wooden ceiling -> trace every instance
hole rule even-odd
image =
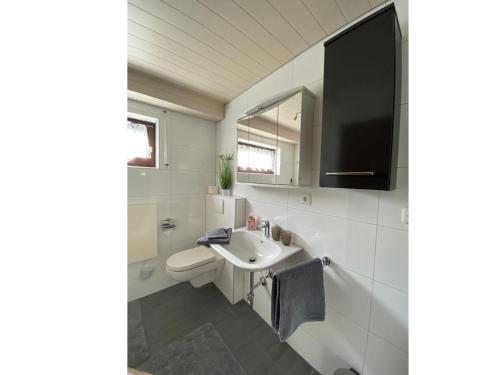
[[[128,63],[130,67],[152,74],[193,90],[224,103],[231,100],[301,52],[349,22],[384,2],[379,0],[128,0]]]

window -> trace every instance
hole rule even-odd
[[[277,150],[271,146],[268,147],[239,141],[238,144],[238,172],[268,174],[278,174],[277,165]]]
[[[148,120],[143,119],[144,116],[139,115],[135,116],[129,113],[127,120],[127,162],[128,166],[143,167],[151,167],[153,168],[157,166],[157,130],[158,120],[154,121],[154,119]]]

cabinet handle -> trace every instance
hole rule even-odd
[[[363,172],[326,172],[325,175],[363,175],[374,175],[374,172],[372,171],[365,171]]]

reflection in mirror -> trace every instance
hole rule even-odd
[[[278,105],[256,114],[238,121],[238,172],[243,178],[247,176],[247,182],[265,184],[275,184],[277,174],[279,174],[279,151],[277,148],[277,135]],[[247,138],[243,128],[247,123]]]
[[[278,141],[280,172],[277,176],[276,180],[276,184],[283,185],[298,185],[299,178],[300,142],[302,92],[300,92],[281,102],[278,108],[279,113],[278,124]]]

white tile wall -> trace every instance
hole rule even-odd
[[[247,95],[247,105],[250,107],[257,105],[262,101],[262,98],[266,98],[272,96],[271,92],[275,94],[292,88],[293,70],[293,64],[288,63],[275,71],[246,91]]]
[[[383,227],[379,227],[377,233],[375,268],[374,278],[375,280],[403,291],[408,291],[408,232],[403,230]]]
[[[322,374],[330,375],[339,367],[353,367],[366,375],[407,375],[408,350],[408,225],[401,222],[402,209],[408,207],[408,70],[408,40],[406,36],[402,45],[403,51],[402,98],[397,189],[389,192],[343,189],[318,188],[320,154],[323,80],[323,40],[226,105],[226,118],[217,124],[217,149],[218,153],[236,150],[236,120],[239,114],[260,101],[288,88],[304,85],[316,95],[314,120],[313,153],[313,187],[294,189],[272,189],[236,184],[232,192],[247,198],[247,214],[256,214],[293,231],[295,241],[304,247],[305,252],[293,258],[295,262],[309,257],[329,255],[335,264],[324,272],[327,310],[326,322],[307,323],[301,326],[287,341],[291,346]],[[270,288],[256,289],[254,308],[269,325],[270,319]],[[373,7],[383,3],[377,0],[337,1],[348,18],[350,7]],[[301,205],[299,198],[302,193],[312,194],[312,206]],[[397,12],[407,11],[406,0],[396,1]],[[402,27],[407,31],[407,14],[399,14]],[[249,280],[247,275],[245,281],[246,288]]]
[[[171,193],[176,195],[191,194],[195,194],[200,195],[206,193],[207,189],[207,186],[215,184],[215,171],[207,172],[195,172],[173,171],[169,171],[170,175]]]
[[[172,144],[197,148],[207,149],[211,151],[215,149],[215,134],[212,122],[178,113],[168,112],[173,114],[169,118],[171,130],[171,138],[168,142]]]
[[[318,189],[308,188],[290,190],[288,205],[299,209],[323,213],[327,215],[365,222],[377,224],[378,191],[346,189],[338,189],[322,188]],[[314,198],[310,206],[302,204],[300,198],[303,193],[312,193],[314,190]]]
[[[203,172],[215,170],[215,162],[216,162],[213,149],[209,149],[189,147],[172,144],[170,147],[170,153],[171,157],[169,161],[170,169],[181,171],[199,171]]]
[[[173,218],[176,222],[177,228],[173,231],[159,234],[159,256],[155,258],[128,266],[128,300],[136,299],[177,283],[169,277],[165,270],[166,259],[175,252],[192,247],[197,239],[204,233],[205,221],[205,195],[207,186],[215,184],[216,132],[215,123],[173,112],[167,112],[166,117],[160,108],[134,102],[130,102],[135,112],[145,111],[150,115],[165,116],[160,126],[167,126],[167,138],[168,167],[162,166],[158,169],[138,168],[128,168],[128,204],[154,203],[158,205],[158,220]],[[139,273],[143,265],[150,265],[154,267],[153,275],[148,280],[139,280]],[[161,141],[159,146],[164,147]]]
[[[269,202],[278,205],[286,206],[288,199],[288,189],[270,188],[249,186],[246,188],[246,192],[245,196],[251,199],[258,200],[264,202]],[[243,183],[242,185],[244,188],[245,186]]]
[[[372,332],[383,338],[407,352],[408,350],[408,294],[374,281],[373,290],[373,295],[370,330]]]
[[[287,213],[287,207],[280,205],[276,205],[272,203],[267,203],[259,201],[247,199],[246,208],[247,215],[257,215],[262,220],[270,220],[272,223],[284,226],[286,225]]]
[[[300,355],[318,371],[322,374],[332,374],[331,369],[335,369],[345,367],[349,368],[350,364],[348,359],[342,358],[341,354],[338,354],[333,351],[330,345],[323,345],[319,340],[308,333],[301,327],[286,341],[300,354]]]
[[[313,322],[305,323],[301,328],[308,333],[332,354],[340,358],[344,359],[345,363],[356,368],[361,368],[363,363],[367,332],[357,325],[352,323],[352,321],[337,313],[333,310],[327,307],[325,313],[325,322]]]
[[[314,94],[316,99],[315,101],[314,110],[313,126],[321,126],[322,122],[322,109],[323,87],[323,77],[322,79],[303,85]]]
[[[296,87],[308,84],[312,82],[317,81],[323,78],[323,71],[324,49],[322,43],[317,43],[302,53],[293,60],[294,67],[293,68],[293,87]]]
[[[171,211],[171,215],[175,217],[181,218],[198,217],[205,217],[205,195],[175,195],[170,198]]]
[[[161,169],[141,168],[132,168],[128,168],[128,193],[129,197],[160,196],[170,195],[170,180],[169,175],[170,171]]]
[[[402,222],[402,212],[403,208],[408,208],[408,168],[397,168],[397,174],[396,189],[389,192],[385,191],[381,191],[380,194],[378,218],[378,224],[380,225],[407,230],[409,225]]]
[[[408,354],[382,339],[373,334],[369,334],[365,364],[363,375],[401,375],[408,374]]]
[[[339,265],[346,269],[371,278],[373,273],[373,267],[375,248],[376,226],[371,224],[349,220],[322,214],[310,212],[289,207],[286,227],[294,232],[294,241],[307,249],[311,256],[329,256]]]
[[[320,168],[321,153],[321,149],[319,148],[314,148],[312,151],[312,169],[315,170],[319,170]],[[312,140],[313,144],[320,144],[321,140],[322,128],[321,126],[313,126],[313,138]]]
[[[368,329],[369,324],[372,286],[372,280],[334,264],[329,269],[325,270],[324,277],[326,300],[326,304],[331,308],[365,329]]]
[[[196,240],[202,236],[205,231],[205,220],[202,216],[200,217],[187,217],[175,218],[176,222],[176,227],[174,231],[172,231],[172,235],[171,239],[173,248],[178,251],[182,250],[186,248],[191,248],[195,246]],[[184,246],[185,243],[188,246]]]

